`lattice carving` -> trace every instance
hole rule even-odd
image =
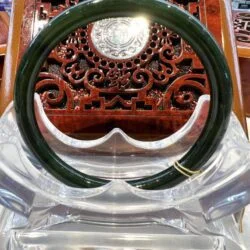
[[[80,2],[85,1],[83,0],[36,0],[36,4],[37,14],[36,22],[38,23],[42,21],[44,26],[44,21],[48,22],[51,19],[59,14],[63,11],[70,7],[79,3]],[[181,7],[188,11],[198,18],[198,19],[203,20],[204,18],[204,11],[202,11],[204,8],[204,0],[170,0],[169,2],[176,4]],[[35,24],[38,25],[39,27],[39,24]]]
[[[37,0],[37,7],[39,11],[38,20],[49,20],[56,16],[68,8],[73,6],[79,3],[81,1],[77,0]]]
[[[137,56],[126,60],[116,60],[102,56],[95,50],[90,38],[90,35],[93,25],[79,29],[73,33],[64,41],[53,50],[42,70],[39,81],[36,89],[40,94],[46,109],[53,109],[57,108],[70,110],[72,109],[84,111],[89,109],[108,110],[147,110],[162,111],[172,109],[185,110],[194,108],[198,98],[200,95],[209,93],[209,89],[205,73],[202,64],[190,46],[185,43],[178,35],[170,31],[166,28],[155,23],[150,26],[150,38],[147,47],[140,52]]]
[[[235,14],[234,23],[234,27],[236,38],[239,43],[243,43],[247,46],[250,46],[250,12],[239,12]]]
[[[45,110],[53,123],[66,133],[77,131],[83,132],[105,133],[114,126],[121,127],[125,132],[140,133],[135,126],[135,120],[141,124],[141,129],[148,133],[152,129],[165,136],[179,129],[188,119],[196,106],[198,98],[204,94],[209,94],[209,86],[205,70],[202,64],[191,47],[176,34],[164,27],[156,23],[150,23],[149,36],[145,46],[134,56],[127,58],[117,58],[103,55],[95,45],[91,36],[93,28],[93,24],[80,28],[71,34],[52,51],[42,69],[35,89],[40,95]],[[34,34],[54,17],[72,5],[78,4],[82,0],[36,0],[36,13]],[[205,24],[205,5],[204,0],[169,0],[191,13]],[[94,119],[95,115],[102,126],[96,127]],[[74,131],[71,126],[76,126]],[[155,140],[161,137],[154,137]],[[61,122],[62,114],[64,117]]]

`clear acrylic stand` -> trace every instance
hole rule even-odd
[[[56,180],[46,172],[22,141],[15,119],[15,114],[12,103],[0,120],[0,202],[4,207],[2,211],[0,226],[1,231],[0,242],[0,249],[134,249],[225,249],[231,250],[244,249],[233,214],[249,203],[250,147],[236,118],[232,115],[229,128],[225,137],[218,150],[210,160],[203,168],[202,174],[194,176],[174,188],[155,191],[141,190],[130,186],[124,181],[156,173],[165,169],[174,161],[178,160],[196,140],[201,131],[201,121],[209,108],[209,97],[205,96],[200,99],[194,114],[183,128],[172,136],[161,141],[151,143],[151,148],[145,143],[133,140],[117,129],[98,141],[93,141],[87,145],[83,142],[61,135],[45,117],[40,104],[36,101],[36,111],[38,120],[45,137],[57,153],[66,161],[80,170],[100,177],[111,176],[113,180],[104,187],[92,189],[77,189],[66,186]],[[107,147],[114,148],[105,159],[99,152]],[[119,159],[123,144],[129,151]],[[175,154],[172,149],[178,148]],[[142,155],[138,161],[138,154]],[[145,154],[140,154],[145,149]],[[83,153],[87,151],[92,154]]]

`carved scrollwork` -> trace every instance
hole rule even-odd
[[[250,45],[250,13],[241,12],[237,12],[234,19],[234,28],[237,42],[244,43],[248,46]]]
[[[55,107],[59,108],[62,107],[66,109],[70,109],[74,106],[72,104],[73,98],[73,93],[66,82],[61,78],[54,74],[50,73],[42,72],[44,73],[40,73],[39,77],[40,79],[36,85],[36,92],[40,93],[41,99],[45,108],[48,107]]]
[[[142,102],[151,104],[140,105],[139,109],[165,111],[170,109],[187,110],[193,110],[200,95],[209,93],[209,88],[203,66],[194,52],[187,43],[176,34],[156,23],[150,25],[150,32],[146,47],[130,58],[121,60],[106,56],[105,57],[95,48],[90,35],[93,30],[93,23],[87,26],[79,29],[58,45],[51,53],[47,61],[44,65],[41,75],[42,80],[38,82],[38,86],[37,90],[42,96],[42,100],[46,109],[64,108],[68,108],[84,110],[87,106],[94,102],[100,104],[95,107],[101,110],[112,110],[112,104],[114,105],[113,110],[117,110],[117,102],[119,102],[119,110],[136,110],[138,106],[137,104]],[[51,101],[52,92],[44,95],[43,92],[48,93],[48,82],[52,81],[51,77],[58,82],[62,82],[64,91],[75,93],[73,98],[66,96],[65,107],[62,107],[62,102]],[[57,84],[61,99],[62,97],[62,86]],[[46,75],[47,70],[50,74]],[[42,88],[43,83],[46,87]]]
[[[166,101],[166,105],[170,108],[181,109],[194,109],[198,100],[199,96],[203,94],[209,94],[209,87],[205,85],[207,84],[207,79],[206,75],[192,74],[186,74],[179,78],[178,78],[169,86],[165,101]]]
[[[85,88],[90,90],[93,89],[104,88],[105,86],[105,81],[104,83],[105,76],[102,70],[97,68],[91,68],[93,69],[89,69],[86,73],[86,76],[84,82],[84,84]]]
[[[157,23],[151,23],[140,18],[134,21],[130,18],[112,18],[89,24],[85,27],[81,27],[72,33],[52,50],[41,71],[36,90],[40,95],[45,111],[52,117],[60,112],[70,116],[74,115],[86,117],[90,114],[93,118],[94,112],[105,115],[108,124],[114,120],[115,115],[125,115],[138,117],[139,113],[144,117],[165,116],[169,124],[164,123],[167,133],[178,130],[187,120],[191,115],[200,96],[204,94],[209,94],[209,86],[204,67],[191,46],[184,41],[179,35]],[[83,0],[61,0],[56,2],[49,0],[36,0],[37,13],[35,26],[41,27],[67,8],[78,3]],[[195,0],[187,1],[171,0],[169,1],[188,11],[203,22],[205,20],[204,7],[204,0]],[[171,123],[171,114],[181,116],[177,122]],[[67,125],[62,127],[62,131],[72,131],[71,126]],[[59,118],[52,119],[56,125]],[[136,28],[132,32],[133,26],[137,21]],[[60,121],[60,127],[66,121]],[[126,132],[125,125],[121,125]],[[86,118],[82,118],[86,124]]]

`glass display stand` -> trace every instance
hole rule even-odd
[[[3,209],[1,215],[1,226],[2,232],[0,235],[1,249],[26,250],[42,249],[44,250],[59,249],[66,250],[73,249],[96,250],[104,250],[113,249],[120,250],[124,249],[135,250],[145,250],[160,249],[172,250],[177,249],[184,250],[222,250],[227,249],[232,250],[245,249],[242,242],[233,216],[226,217],[214,223],[208,223],[202,234],[198,232],[187,223],[185,226],[185,220],[173,219],[173,225],[164,222],[164,218],[141,222],[129,223],[122,221],[116,223],[110,222],[101,222],[89,221],[86,219],[81,219],[80,213],[77,217],[72,216],[71,219],[50,213],[45,211],[46,221],[40,221],[36,228],[34,225],[30,228],[27,224],[30,218],[25,218],[9,210]],[[62,207],[58,207],[54,212],[62,210],[67,213]],[[41,220],[43,216],[37,214]]]
[[[200,133],[203,119],[209,106],[209,96],[202,96],[191,118],[185,126],[174,135],[154,144],[151,149],[154,153],[141,157],[139,162],[136,157],[138,149],[142,150],[143,146],[118,132],[118,136],[123,139],[117,143],[117,134],[100,139],[91,158],[82,154],[88,148],[85,144],[71,138],[62,137],[45,116],[37,98],[36,101],[36,112],[40,126],[43,130],[45,138],[50,138],[50,144],[58,154],[73,166],[85,172],[103,177],[110,173],[113,178],[112,182],[103,187],[91,189],[78,189],[65,186],[46,172],[24,144],[19,133],[12,103],[0,120],[0,202],[4,207],[1,212],[0,231],[0,249],[64,249],[99,249],[166,249],[193,249],[198,250],[227,249],[231,250],[244,249],[236,222],[231,215],[249,203],[249,195],[250,161],[249,151],[250,147],[236,118],[232,115],[229,129],[219,149],[203,169],[201,174],[193,176],[174,188],[154,191],[137,189],[127,184],[125,180],[156,173],[167,167],[185,153]],[[124,143],[134,152],[120,161],[116,154]],[[104,159],[99,148],[106,148],[108,144],[117,146],[117,150],[110,151],[110,155]],[[169,148],[180,149],[175,153]],[[91,168],[95,163],[95,169]]]
[[[100,250],[117,249],[142,249],[165,249],[172,250],[176,249],[203,250],[213,250],[236,249],[240,249],[236,243],[225,240],[225,238],[221,236],[189,235],[171,234],[164,227],[159,233],[146,233],[145,227],[136,229],[134,233],[126,233],[132,229],[130,228],[124,228],[122,232],[117,232],[118,229],[103,227],[101,232],[97,232],[95,228],[93,229],[87,227],[84,232],[80,227],[81,231],[63,231],[63,227],[60,231],[31,231],[25,232],[16,230],[11,232],[11,237],[9,243],[8,249],[68,249]],[[87,233],[86,230],[90,230]],[[140,230],[144,230],[141,233]]]

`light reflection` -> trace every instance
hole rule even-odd
[[[127,18],[114,18],[104,19],[100,21],[95,22],[91,34],[91,39],[94,45],[98,52],[106,57],[114,59],[127,59],[137,55],[141,52],[146,45],[149,39],[150,34],[149,29],[149,20],[142,16],[137,17],[133,18],[125,17]]]

